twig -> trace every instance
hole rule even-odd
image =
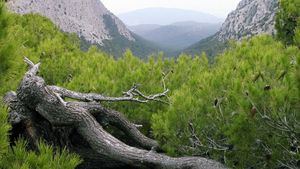
[[[37,74],[39,70],[40,63],[35,64],[30,60],[26,57],[24,57],[24,62],[28,64],[29,68],[29,71],[25,74],[30,75],[32,76]]]
[[[136,85],[134,85],[131,89],[126,92],[123,92],[124,96],[120,97],[107,97],[100,94],[92,93],[84,93],[76,92],[63,88],[56,86],[48,86],[48,88],[57,93],[61,95],[61,97],[66,97],[74,99],[79,100],[90,102],[93,101],[100,102],[105,101],[114,102],[127,101],[131,101],[141,103],[147,103],[150,101],[155,101],[167,104],[170,104],[166,101],[159,99],[166,96],[169,91],[168,89],[161,93],[156,94],[147,96],[138,90]]]

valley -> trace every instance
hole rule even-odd
[[[25,0],[0,0],[0,169],[195,169],[296,169],[300,167],[300,0],[223,0],[175,0],[171,3],[167,0]]]

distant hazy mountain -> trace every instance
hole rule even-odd
[[[129,29],[133,32],[139,35],[143,35],[148,33],[152,31],[161,27],[163,25],[153,24],[142,24],[140,25],[128,26]]]
[[[20,14],[37,13],[48,18],[58,26],[63,31],[69,33],[76,33],[82,40],[85,47],[89,46],[90,44],[94,44],[106,51],[116,56],[119,56],[128,48],[132,50],[135,55],[144,56],[158,50],[158,48],[129,31],[123,22],[108,10],[105,7],[100,0],[7,0],[7,3],[10,10]]]
[[[193,21],[203,23],[217,23],[222,22],[225,20],[209,14],[208,14],[196,11],[168,8],[145,8],[147,9],[142,9],[126,13],[120,14],[118,15],[119,17],[125,24],[130,25],[154,24],[163,25],[168,25],[177,22],[189,21]]]
[[[189,21],[187,22],[179,22],[168,25],[163,26],[153,25],[144,25],[130,26],[129,28],[134,32],[147,40],[154,42],[165,48],[176,50],[180,50],[185,48],[197,42],[202,39],[212,35],[216,33],[222,24],[201,23]]]
[[[275,27],[274,29],[275,21],[275,17],[278,7],[278,0],[242,0],[234,11],[230,13],[219,31],[214,35],[195,44],[184,50],[184,52],[193,54],[197,53],[206,52],[210,55],[214,55],[219,52],[223,50],[227,46],[225,42],[231,39],[238,40],[260,34],[275,34]]]

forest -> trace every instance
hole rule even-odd
[[[3,2],[0,2],[0,131],[0,169],[72,169],[81,165],[85,160],[65,147],[56,147],[42,139],[38,140],[37,150],[31,148],[30,141],[24,137],[12,134],[18,125],[12,123],[14,117],[9,113],[9,109],[2,99],[8,92],[17,90],[28,68],[22,58],[27,57],[34,63],[41,63],[39,75],[43,78],[48,85],[56,85],[67,89],[84,93],[99,93],[103,95],[116,97],[134,86],[138,87],[140,91],[147,94],[160,93],[168,89],[167,97],[145,103],[128,101],[120,102],[107,101],[99,103],[107,108],[121,112],[132,122],[139,125],[141,132],[150,138],[157,140],[162,152],[172,157],[190,156],[211,159],[220,163],[229,168],[244,168],[259,169],[263,168],[286,169],[293,169],[300,168],[300,15],[300,0],[286,0],[280,2],[280,8],[276,18],[276,36],[262,35],[238,42],[231,42],[227,50],[212,59],[208,58],[205,53],[198,56],[191,56],[183,54],[175,58],[165,57],[162,52],[144,59],[133,55],[130,50],[126,51],[121,58],[117,58],[102,51],[95,46],[91,46],[88,50],[82,51],[80,41],[76,35],[63,33],[48,19],[35,14],[21,15],[14,14],[7,11]],[[108,125],[103,127],[122,138],[127,136]]]

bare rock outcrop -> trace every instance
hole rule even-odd
[[[218,41],[225,41],[230,39],[239,40],[245,37],[249,37],[260,34],[275,34],[275,20],[276,12],[278,8],[278,0],[242,0],[234,11],[230,13],[225,21],[222,26],[217,36]]]
[[[130,41],[135,41],[135,40],[131,33],[122,22],[105,7],[100,0],[9,0],[7,4],[9,9],[17,13],[22,14],[35,13],[39,14],[48,18],[58,26],[62,31],[70,33],[75,33],[89,42],[93,44],[98,44],[103,47],[103,40],[110,40],[115,37],[110,32],[111,29],[118,30],[119,35],[123,36]],[[111,28],[111,26],[105,22],[105,17],[108,16],[116,23],[112,25],[116,27],[117,28]]]

